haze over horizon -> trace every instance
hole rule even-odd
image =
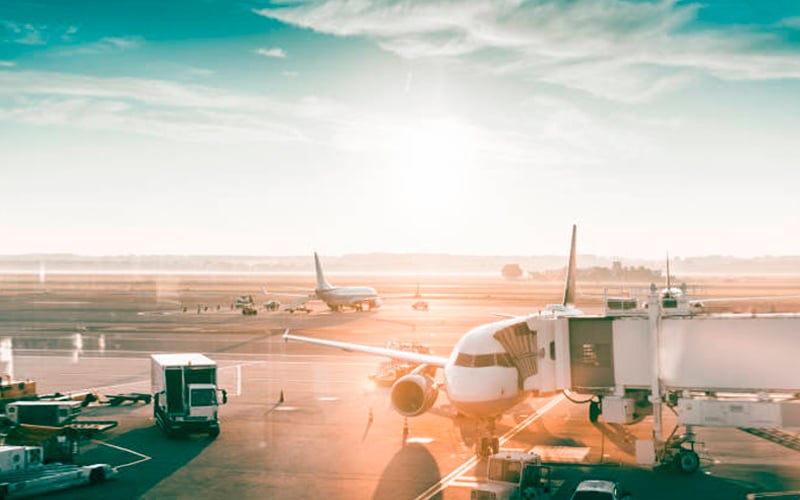
[[[571,224],[578,223],[578,252],[584,254],[663,260],[665,252],[679,256],[800,256],[800,203],[793,187],[800,186],[800,3],[587,0],[575,1],[369,1],[321,0],[274,3],[258,1],[156,2],[0,1],[0,255],[63,253],[83,255],[280,255],[398,253],[446,253],[462,255],[566,255]]]

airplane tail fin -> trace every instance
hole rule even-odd
[[[316,252],[314,254],[316,273],[317,289],[328,289],[332,288],[331,284],[327,282],[324,276],[321,264],[318,256]]]
[[[576,225],[573,223],[571,241],[571,246],[567,274],[564,291],[564,295],[562,304],[565,306],[575,304],[575,291],[576,285],[575,285],[576,251]]]
[[[671,290],[671,284],[670,263],[669,254],[667,251],[666,262],[666,271],[667,287],[667,291],[670,292]]]

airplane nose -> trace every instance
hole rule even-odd
[[[477,402],[510,398],[515,397],[518,391],[517,386],[517,374],[515,369],[506,367],[491,367],[479,368],[452,366],[446,371],[448,396],[452,401]]]

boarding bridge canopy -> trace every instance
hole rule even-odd
[[[511,358],[513,365],[517,368],[519,376],[519,383],[521,388],[525,379],[538,373],[538,355],[537,332],[529,328],[527,323],[523,321],[497,331],[493,337],[502,345]]]

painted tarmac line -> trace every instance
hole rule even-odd
[[[71,397],[82,396],[91,393],[110,390],[108,389],[120,388],[145,384],[150,384],[150,379],[140,379],[135,381],[96,387],[85,389],[65,392],[64,395]],[[230,369],[238,368],[263,364],[263,361],[254,361],[219,367],[218,365],[218,371],[226,371]]]
[[[479,460],[477,456],[473,456],[446,476],[419,495],[415,500],[428,500],[432,498],[448,487],[457,483],[465,484],[465,481],[461,481],[465,472],[476,465]],[[536,420],[540,418],[546,413],[565,399],[564,394],[560,394],[551,399],[544,405],[499,438],[499,441],[501,446]]]
[[[97,440],[92,440],[94,443],[129,453],[134,455],[140,457],[140,459],[129,463],[117,466],[115,467],[118,469],[124,468],[151,460],[152,457],[143,454],[127,448]]]
[[[788,500],[793,499],[800,498],[800,491],[784,491],[782,492],[774,492],[752,493],[747,494],[746,499],[749,500],[755,500],[767,498],[775,498],[777,499],[784,498]]]

